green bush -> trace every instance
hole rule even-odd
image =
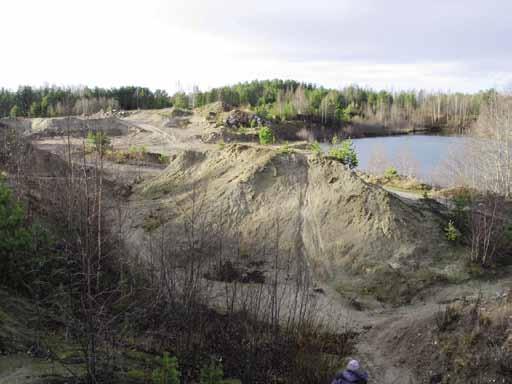
[[[353,143],[350,139],[344,140],[338,145],[339,139],[335,136],[332,141],[333,146],[329,152],[329,156],[334,158],[342,163],[351,169],[357,167],[359,163],[355,149]]]
[[[290,154],[294,152],[292,148],[291,149],[288,142],[284,142],[286,143],[281,147],[279,151],[284,154]]]
[[[221,362],[217,363],[213,361],[210,364],[206,365],[201,369],[200,374],[200,384],[219,384],[223,383],[223,378],[224,374]]]
[[[158,217],[151,213],[149,215],[145,217],[142,226],[145,232],[152,232],[159,228],[162,224],[162,220]]]
[[[9,113],[9,115],[11,118],[15,118],[21,115],[21,112],[18,106],[16,105],[14,105],[11,109]]]
[[[25,255],[30,249],[32,241],[31,231],[27,226],[25,220],[25,210],[12,196],[10,190],[0,176],[0,282],[4,283],[12,287],[22,285],[24,272]]]
[[[5,288],[9,291],[25,295],[29,295],[35,292],[42,297],[54,289],[62,286],[63,278],[62,270],[70,265],[61,257],[60,252],[55,246],[54,239],[45,227],[38,222],[35,214],[28,221],[26,209],[13,195],[0,174],[0,287]]]
[[[146,376],[144,371],[142,370],[138,370],[132,369],[134,370],[129,370],[127,373],[127,377],[131,378],[132,379],[136,379],[141,380],[145,379]]]
[[[137,146],[130,146],[128,151],[129,153],[129,158],[134,159],[140,160],[144,160],[145,157],[148,152],[147,147],[148,146],[143,145],[139,147]]]
[[[162,164],[169,164],[170,162],[170,157],[168,155],[160,154],[159,153],[158,158],[159,162]]]
[[[263,126],[259,131],[259,140],[260,144],[265,145],[272,144],[274,141],[274,136],[272,131],[269,127]]]
[[[512,224],[509,224],[505,226],[504,235],[505,239],[509,242],[512,242]]]
[[[450,220],[444,230],[445,232],[446,239],[453,242],[457,241],[457,240],[459,236],[458,230],[456,228],[453,222],[453,221]]]
[[[30,107],[29,114],[30,117],[37,117],[41,116],[41,104],[37,102],[33,102]]]
[[[89,131],[87,135],[87,140],[88,146],[95,150],[99,152],[105,152],[110,146],[111,141],[109,137],[108,137],[106,133],[100,131],[96,132]]]
[[[256,114],[260,117],[264,119],[267,119],[269,116],[269,106],[262,104],[263,105],[258,105],[255,109]]]
[[[190,101],[188,96],[183,92],[177,92],[173,97],[173,105],[175,108],[184,109],[189,109],[189,107]]]
[[[394,167],[390,167],[385,170],[384,175],[387,178],[394,178],[398,176],[398,172],[396,168]]]
[[[318,141],[316,141],[312,143],[310,147],[311,150],[314,154],[319,155],[323,152],[322,151],[320,144],[319,145]]]
[[[352,105],[349,105],[345,108],[339,106],[336,108],[335,113],[337,119],[347,124],[351,122],[353,116],[357,114],[354,110],[354,108]]]
[[[158,362],[161,364],[161,367],[154,370],[152,375],[152,379],[154,384],[180,384],[180,378],[181,374],[179,370],[177,358],[175,357],[170,357],[168,352],[164,352],[162,359]]]
[[[452,200],[454,204],[455,208],[456,211],[460,212],[464,211],[465,208],[471,205],[472,201],[471,193],[468,191],[463,189],[453,196]]]

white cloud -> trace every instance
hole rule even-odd
[[[383,3],[372,0],[317,1],[265,0],[247,2],[230,0],[219,1],[191,0],[85,0],[2,0],[0,4],[2,47],[2,58],[0,62],[0,85],[14,88],[21,84],[41,85],[46,82],[52,84],[114,86],[132,84],[175,90],[178,80],[188,88],[195,84],[203,88],[256,79],[289,78],[336,87],[352,83],[379,88],[405,88],[446,89],[472,91],[493,86],[503,86],[512,80],[510,43],[501,13],[511,8],[507,0],[488,2],[489,12],[482,12],[482,2],[475,10],[458,0],[450,0],[450,4],[433,1],[417,10],[401,0]],[[481,19],[487,23],[479,32],[475,26],[456,21],[449,23],[450,15],[463,11],[464,17],[474,23]],[[486,62],[473,59],[484,49]],[[432,9],[444,10],[447,14],[427,14]],[[475,38],[477,32],[481,34],[481,39]],[[505,34],[500,40],[498,32]]]

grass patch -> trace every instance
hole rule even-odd
[[[282,154],[290,155],[291,154],[295,152],[296,151],[292,148],[290,146],[288,142],[285,142],[285,144],[279,148],[279,152]]]
[[[148,185],[143,188],[142,193],[143,197],[151,199],[156,199],[164,196],[173,192],[174,188],[174,184],[167,182],[156,182]]]
[[[29,319],[33,318],[35,312],[35,308],[31,306],[29,302],[19,298],[13,297],[4,291],[0,290],[0,352],[25,352],[33,342],[34,338],[34,332],[29,328],[28,323]]]
[[[354,281],[354,284],[339,283],[336,288],[337,292],[346,297],[353,296],[371,297],[381,302],[396,305],[400,305],[410,303],[413,298],[423,290],[438,283],[450,283],[450,279],[448,273],[434,268],[426,267],[421,268],[415,271],[405,272],[386,265],[381,265],[376,267],[371,271],[364,275],[360,281]],[[461,279],[466,276],[465,274]]]
[[[160,111],[156,112],[161,116],[167,118],[183,117],[192,115],[192,111],[187,109],[176,107],[174,107],[169,110]]]
[[[126,374],[128,378],[133,379],[143,380],[143,379],[147,378],[148,374],[143,370],[139,370],[134,369],[127,371],[127,373]]]
[[[144,231],[149,233],[154,231],[158,229],[163,223],[161,217],[154,215],[156,214],[150,213],[149,215],[144,218],[144,221],[142,226],[144,230]]]
[[[393,170],[387,170],[387,175],[382,176],[378,176],[360,172],[359,174],[366,182],[383,186],[399,191],[417,194],[424,197],[433,191],[432,186],[421,182],[413,178],[408,177],[395,174]]]

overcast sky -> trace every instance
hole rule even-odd
[[[63,85],[116,86],[130,84],[175,91],[179,83],[187,90],[194,84],[203,89],[247,80],[277,78],[295,79],[337,88],[354,83],[375,88],[398,89],[422,88],[429,90],[473,91],[491,87],[503,88],[512,86],[512,0],[251,0],[0,0],[0,32],[1,40],[0,71],[0,87],[16,88],[19,84],[40,85],[45,83]]]

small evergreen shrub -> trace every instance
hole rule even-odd
[[[453,242],[457,241],[459,236],[458,232],[452,220],[450,220],[444,230],[445,232],[446,239]]]
[[[268,145],[273,143],[274,141],[274,136],[272,131],[269,127],[265,126],[263,126],[259,131],[259,140],[260,144],[264,145]]]
[[[209,364],[204,366],[203,367],[200,372],[200,384],[222,384],[224,375],[222,366],[221,362],[217,363],[213,361]]]
[[[180,384],[180,378],[181,374],[179,370],[177,358],[175,357],[170,357],[168,352],[164,352],[162,359],[159,362],[162,366],[154,370],[152,376],[153,384]]]
[[[25,267],[22,255],[29,251],[32,243],[32,237],[30,229],[27,226],[25,220],[25,210],[21,204],[12,196],[11,191],[4,182],[0,174],[0,286],[5,284],[14,287],[23,282],[22,274]]]
[[[460,212],[464,211],[465,208],[471,205],[472,201],[472,199],[470,191],[463,189],[453,196],[452,200],[454,205],[455,205],[455,211]]]
[[[398,176],[398,172],[396,168],[394,167],[390,167],[385,170],[384,175],[385,177],[390,179]]]
[[[505,239],[509,242],[512,242],[512,224],[509,224],[505,226],[504,235]]]
[[[109,148],[110,148],[111,141],[109,137],[108,137],[106,133],[99,131],[97,132],[89,131],[87,135],[87,143],[89,147],[98,152],[104,152]]]
[[[267,119],[269,116],[269,106],[264,104],[259,104],[255,109],[256,114],[260,117],[264,119]]]
[[[312,143],[310,147],[311,150],[315,155],[319,155],[323,152],[322,151],[320,144],[319,145],[318,141],[316,141]]]
[[[333,146],[329,152],[329,156],[339,161],[345,165],[350,169],[356,168],[359,164],[357,156],[353,143],[350,139],[344,140],[339,145],[339,139],[335,136],[332,141]]]
[[[11,109],[9,113],[9,115],[11,118],[15,118],[19,116],[20,116],[21,113],[19,107],[16,105],[14,105]]]

